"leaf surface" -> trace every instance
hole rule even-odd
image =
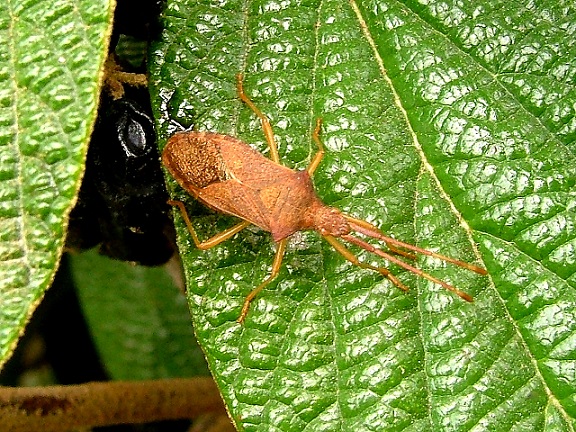
[[[351,430],[517,431],[574,430],[576,411],[575,253],[574,75],[575,76],[573,3],[543,2],[526,6],[511,2],[269,1],[169,1],[165,14],[165,30],[152,55],[152,86],[162,142],[181,125],[237,136],[267,154],[266,142],[254,113],[235,94],[235,74],[245,74],[245,90],[272,122],[283,162],[293,168],[303,169],[317,150],[311,136],[316,117],[323,118],[322,137],[327,153],[314,178],[318,194],[326,202],[355,217],[368,220],[396,238],[487,267],[488,278],[427,258],[418,258],[417,266],[473,295],[476,302],[468,304],[440,287],[390,266],[411,291],[406,294],[375,273],[354,267],[312,232],[297,234],[289,245],[279,277],[255,299],[244,325],[236,323],[245,296],[268,275],[275,250],[268,234],[253,228],[206,252],[197,251],[179,216],[175,215],[188,284],[189,301],[197,336],[237,427],[249,431]],[[234,218],[208,213],[171,180],[172,194],[186,203],[202,240],[235,223]],[[363,261],[382,262],[354,248]]]
[[[87,143],[95,116],[99,92],[100,71],[107,52],[107,41],[113,8],[108,1],[93,1],[89,0],[45,2],[20,0],[3,2],[0,6],[0,265],[0,365],[6,361],[25,325],[53,278],[62,251],[67,216],[74,202],[82,171]]]
[[[116,380],[139,380],[186,377],[207,373],[204,359],[201,351],[194,339],[185,298],[175,285],[164,268],[135,266],[99,255],[95,250],[71,257],[72,270],[80,301],[102,361],[111,377]]]

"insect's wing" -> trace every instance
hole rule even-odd
[[[200,199],[212,208],[244,219],[270,232],[276,242],[281,240],[300,230],[314,228],[313,224],[309,217],[309,210],[323,205],[318,199],[307,171],[294,171],[274,164],[277,170],[270,175],[254,173],[250,177],[250,181],[241,181],[234,179],[212,184],[202,190],[199,195]]]
[[[282,189],[285,178],[293,176],[295,172],[270,160],[239,139],[231,137],[217,140],[222,166],[226,180],[213,183],[201,189],[198,198],[214,209],[245,219],[265,230],[270,231],[272,217],[278,202],[282,202],[282,194],[287,194]]]
[[[286,177],[291,175],[294,171],[282,165],[277,164],[252,148],[242,141],[235,138],[229,137],[229,139],[218,143],[223,164],[227,179],[234,179],[243,184],[256,189],[262,189]]]
[[[244,142],[232,137],[215,136],[210,140],[217,145],[223,180],[210,183],[194,194],[203,202],[214,209],[246,220],[272,233],[273,237],[277,241],[286,237],[301,229],[311,228],[302,220],[304,215],[312,202],[317,200],[309,175],[304,171],[295,171],[272,161],[254,150]]]
[[[198,195],[198,199],[205,203],[210,207],[221,212],[236,216],[260,227],[265,230],[270,231],[269,217],[269,213],[263,205],[259,195],[258,190],[246,186],[237,180],[232,179],[221,182],[214,183],[202,189]]]

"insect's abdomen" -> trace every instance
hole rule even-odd
[[[163,162],[173,176],[184,189],[201,189],[215,182],[225,181],[226,177],[224,169],[224,165],[221,154],[213,135],[218,135],[204,132],[188,132],[176,134],[170,138],[163,152],[162,157]]]

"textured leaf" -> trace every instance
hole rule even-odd
[[[206,252],[197,251],[180,218],[176,216],[196,333],[237,426],[242,430],[316,431],[321,430],[496,430],[574,430],[576,413],[575,210],[574,116],[575,34],[573,3],[455,2],[326,1],[203,1],[170,1],[165,14],[165,31],[152,56],[152,76],[160,127],[164,142],[179,124],[238,136],[267,154],[265,141],[256,117],[235,95],[235,73],[244,72],[246,90],[274,125],[282,159],[289,167],[304,168],[316,149],[310,135],[316,118],[323,117],[323,140],[328,152],[315,177],[316,188],[325,202],[374,223],[393,236],[465,260],[482,262],[491,274],[484,278],[431,259],[418,259],[418,266],[474,295],[471,305],[434,285],[392,268],[412,290],[405,294],[374,273],[352,266],[313,233],[298,234],[291,243],[279,277],[254,301],[244,326],[236,323],[244,297],[269,274],[274,249],[268,233],[247,228],[233,239]],[[234,223],[234,219],[205,212],[171,180],[173,194],[186,202],[203,239]],[[361,259],[377,261],[362,252]]]
[[[0,7],[0,195],[0,366],[6,360],[36,305],[51,282],[61,253],[65,229],[65,219],[73,203],[79,183],[87,143],[97,104],[99,75],[107,50],[107,35],[112,13],[110,2],[92,0],[44,2],[18,0],[5,2]]]
[[[112,260],[93,251],[71,257],[72,269],[82,307],[102,360],[113,379],[124,380],[184,377],[207,373],[204,358],[194,339],[184,296],[174,285],[164,268],[136,266]]]

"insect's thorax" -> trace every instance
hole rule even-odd
[[[225,176],[222,159],[218,145],[223,136],[221,135],[204,132],[190,132],[186,133],[179,133],[170,138],[163,152],[162,158],[165,165],[183,188],[191,192],[195,189],[204,187],[212,183],[223,180]]]
[[[270,225],[269,229],[275,241],[281,240],[301,230],[315,230],[324,235],[340,236],[351,231],[348,223],[339,210],[325,205],[316,194],[309,174],[305,171],[296,171],[290,170],[291,174],[288,179],[284,178],[278,185],[278,194],[270,194],[269,204],[270,212]],[[277,204],[282,201],[282,206]],[[287,183],[291,187],[286,187]]]

